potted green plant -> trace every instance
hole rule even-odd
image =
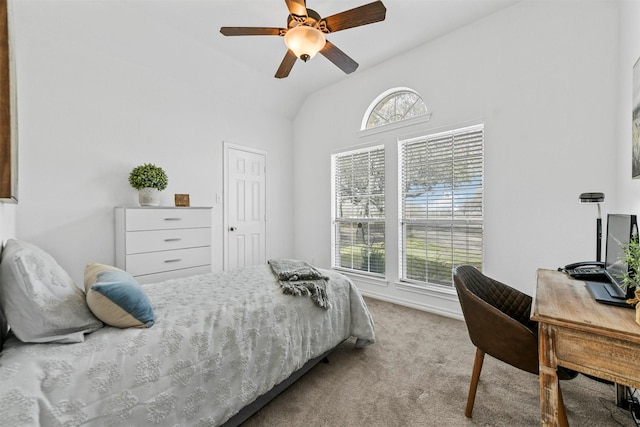
[[[133,188],[137,189],[139,193],[139,202],[141,206],[159,206],[159,192],[165,189],[168,184],[168,178],[164,170],[160,167],[150,163],[146,163],[134,168],[129,175],[129,182]]]
[[[622,286],[626,288],[633,287],[640,289],[640,271],[640,244],[637,237],[633,237],[627,245],[623,245],[624,256],[620,260],[628,266],[622,277]]]
[[[628,303],[635,304],[636,314],[636,323],[640,324],[640,244],[638,240],[638,236],[634,236],[627,245],[623,245],[624,255],[621,259],[621,261],[627,264],[628,268],[623,274],[621,284],[624,288],[635,287],[635,298],[627,300]]]

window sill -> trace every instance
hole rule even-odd
[[[431,116],[431,112],[427,112],[429,113],[423,115],[412,118],[375,127],[367,129],[363,129],[358,132],[358,138],[370,137],[369,136],[394,130],[399,129],[405,128],[412,125],[429,122]]]
[[[395,283],[397,288],[406,291],[439,298],[442,299],[452,301],[458,301],[458,297],[455,288],[451,287],[452,288],[430,284],[417,284],[409,282],[399,281]]]
[[[388,287],[389,283],[385,277],[365,274],[354,273],[353,271],[336,268],[334,266],[333,270],[338,272],[346,276],[356,282],[363,283],[370,285],[378,286],[383,287]]]

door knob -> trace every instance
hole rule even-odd
[[[237,228],[235,227],[231,227],[230,226],[229,231],[236,231]]]

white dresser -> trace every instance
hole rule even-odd
[[[141,283],[156,282],[174,278],[209,272],[211,271],[211,207],[116,207],[115,212],[115,259],[117,267],[127,271]]]

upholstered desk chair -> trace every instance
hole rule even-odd
[[[538,375],[539,371],[538,348],[538,323],[529,319],[532,302],[531,297],[509,286],[484,275],[473,266],[463,265],[453,269],[454,281],[471,341],[476,347],[476,352],[466,409],[465,416],[471,419],[477,388],[485,353],[522,370]],[[576,377],[578,372],[558,369],[558,379],[571,379]],[[564,405],[560,394],[560,421],[567,425]]]

